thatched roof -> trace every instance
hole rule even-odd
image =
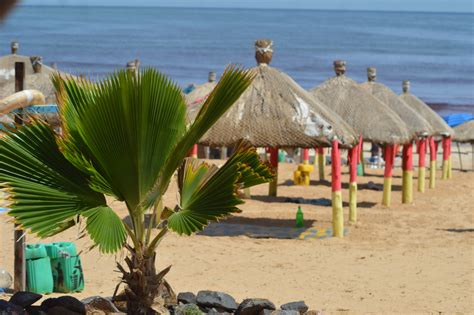
[[[461,142],[469,142],[474,143],[474,120],[473,120],[466,122],[454,128],[455,135],[454,137],[454,141]]]
[[[403,86],[404,92],[398,97],[402,100],[407,104],[427,121],[431,126],[435,135],[454,135],[454,131],[449,126],[442,118],[425,103],[414,95],[409,92],[409,81],[404,81]]]
[[[223,146],[232,145],[241,139],[247,139],[256,147],[314,147],[320,145],[328,146],[336,135],[343,145],[349,146],[357,142],[357,137],[352,129],[339,117],[331,112],[288,76],[279,70],[268,66],[272,56],[271,41],[267,40],[256,41],[256,56],[260,64],[251,70],[255,72],[255,78],[250,86],[236,102],[207,133],[199,142],[204,145]]]
[[[368,68],[369,76],[369,81],[359,85],[373,95],[373,96],[393,110],[405,123],[412,137],[421,136],[428,136],[434,133],[429,123],[413,109],[403,101],[391,89],[384,85],[375,81],[376,77],[375,68]]]
[[[52,104],[56,103],[55,90],[49,74],[47,74],[40,72],[42,73],[36,73],[26,76],[24,82],[24,89],[32,89],[37,90],[43,93],[48,104]],[[3,82],[0,82],[0,99],[4,98],[10,95],[15,93],[15,84],[14,79]]]
[[[188,117],[189,121],[193,121],[198,113],[202,105],[206,100],[209,95],[217,84],[215,81],[215,73],[209,73],[209,78],[208,82],[198,86],[188,94],[185,94],[185,98],[188,109]]]
[[[388,143],[405,143],[411,139],[410,134],[405,124],[396,113],[374,97],[353,80],[345,76],[345,62],[336,60],[335,64],[336,76],[327,80],[322,84],[310,90],[311,94],[328,106],[348,123],[356,132],[360,133],[365,140],[383,144]]]

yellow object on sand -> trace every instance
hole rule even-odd
[[[385,206],[390,206],[391,202],[391,198],[392,182],[392,177],[385,177],[384,180],[383,193],[383,197],[382,204]]]
[[[418,172],[418,191],[421,192],[425,192],[425,174],[426,172],[425,167],[419,167]]]
[[[332,192],[332,197],[333,219],[333,236],[343,238],[344,236],[344,223],[343,214],[342,199],[342,195],[341,191],[334,191],[336,192]]]

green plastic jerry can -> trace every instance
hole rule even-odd
[[[45,294],[52,293],[54,288],[53,277],[51,269],[51,262],[46,250],[45,244],[27,244],[25,248],[26,272],[26,282],[28,291],[40,294]]]
[[[47,245],[46,248],[48,255],[51,259],[52,272],[54,283],[54,291],[63,293],[74,292],[81,292],[84,288],[84,277],[82,269],[80,257],[77,254],[75,244],[71,242],[59,242],[57,243],[52,243]]]

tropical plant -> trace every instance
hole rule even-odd
[[[237,206],[243,202],[238,196],[237,190],[270,181],[274,175],[268,166],[260,161],[254,148],[244,142],[238,144],[234,153],[221,168],[186,156],[191,148],[248,87],[253,77],[251,73],[231,66],[223,74],[219,83],[210,95],[193,123],[186,125],[186,107],[180,88],[156,70],[148,69],[137,75],[122,70],[98,83],[83,80],[77,81],[57,76],[53,78],[56,89],[63,133],[57,136],[46,123],[35,119],[11,132],[0,140],[0,180],[2,188],[10,193],[9,213],[22,229],[31,231],[41,237],[49,237],[82,222],[85,230],[101,252],[113,253],[125,247],[128,252],[124,266],[117,264],[125,283],[129,314],[152,314],[150,307],[169,268],[156,273],[155,262],[157,245],[169,231],[189,235],[201,230],[210,223],[240,211]],[[179,189],[179,203],[172,207],[162,206],[162,199],[175,173]],[[125,224],[107,202],[110,198],[124,202],[132,224]],[[151,216],[151,220],[145,220],[145,215]]]

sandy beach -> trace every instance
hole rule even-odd
[[[404,313],[431,314],[460,312],[466,314],[473,312],[474,227],[473,217],[474,201],[474,172],[460,172],[457,155],[453,152],[453,179],[445,181],[439,179],[442,171],[438,171],[437,187],[422,194],[416,191],[417,171],[414,172],[414,204],[401,205],[401,168],[394,169],[392,207],[388,208],[381,205],[382,192],[368,189],[367,183],[383,184],[383,170],[367,168],[367,176],[359,178],[359,222],[354,226],[349,226],[347,238],[341,239],[334,238],[301,240],[293,239],[259,239],[246,236],[203,236],[181,237],[170,233],[159,248],[157,263],[159,267],[173,266],[167,278],[176,292],[197,291],[205,289],[227,292],[238,299],[261,297],[270,299],[277,305],[296,300],[305,300],[310,309],[323,310],[328,314]],[[295,164],[280,163],[278,197],[274,198],[266,197],[269,185],[261,185],[252,190],[253,198],[242,206],[243,212],[230,220],[248,224],[274,226],[293,226],[298,204],[285,202],[285,197],[301,197],[309,199],[330,198],[330,181],[317,182],[317,173],[312,173],[312,186],[295,186],[290,183]],[[101,255],[97,250],[81,253],[86,282],[85,291],[73,295],[79,298],[95,295],[111,296],[119,279],[115,266],[115,260],[122,260],[122,253],[115,256]],[[0,216],[0,267],[13,271],[13,226],[3,212]],[[321,228],[331,227],[331,207],[302,204],[306,225]],[[77,230],[73,228],[65,233],[41,242],[62,241],[75,241]],[[165,199],[165,204],[175,204],[176,188],[172,186]],[[89,239],[76,240],[79,249],[84,249],[91,244]],[[471,155],[464,154],[464,168],[471,168]],[[348,200],[347,184],[342,186],[344,202]],[[343,167],[343,184],[348,180],[347,167]],[[27,235],[27,243],[39,242],[33,236]],[[116,203],[121,215],[126,216],[124,207]],[[330,174],[330,167],[326,167],[326,175]],[[464,151],[470,150],[470,146],[464,146]],[[345,219],[348,209],[345,203]],[[439,154],[438,166],[442,165]]]

